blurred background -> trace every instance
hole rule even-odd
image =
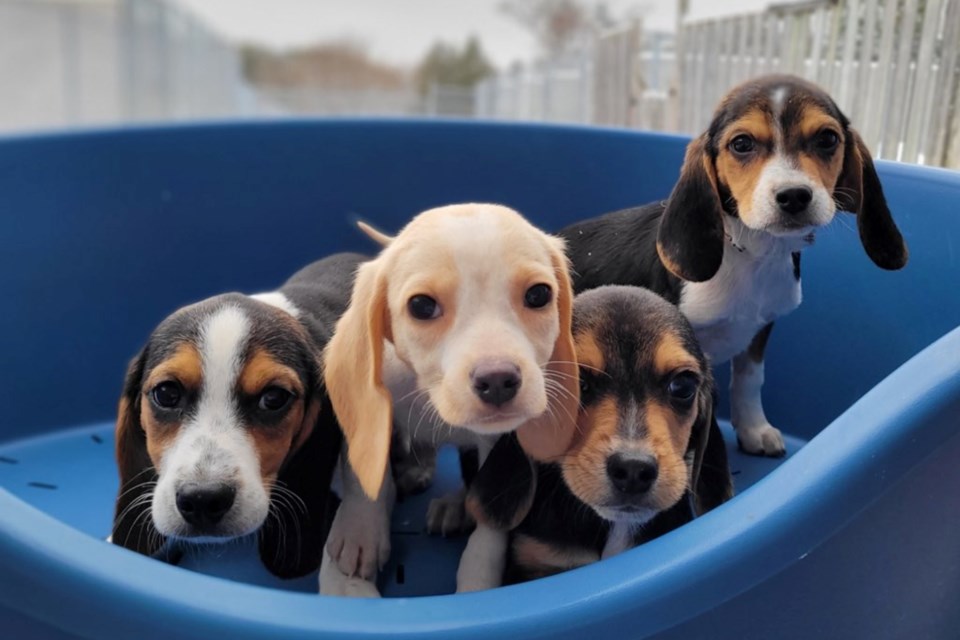
[[[141,0],[0,0],[0,135],[38,130],[190,119],[374,115],[528,120],[589,124],[691,133],[702,131],[718,98],[734,84],[759,73],[786,72],[803,76],[829,89],[878,157],[960,169],[960,0],[808,0],[772,3],[768,0]]]

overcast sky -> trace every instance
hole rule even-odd
[[[537,54],[537,47],[531,35],[498,8],[502,0],[169,0],[194,14],[216,31],[232,41],[256,43],[279,49],[297,47],[313,43],[347,38],[364,44],[372,55],[380,60],[402,66],[412,65],[419,61],[430,46],[438,40],[460,43],[471,34],[478,35],[488,56],[499,66],[504,67],[517,60],[528,60]],[[612,14],[619,18],[643,14],[646,28],[672,30],[675,22],[675,0],[605,0]],[[691,16],[698,17],[755,10],[765,7],[771,0],[691,0]]]

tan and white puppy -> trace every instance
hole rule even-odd
[[[321,594],[378,595],[372,580],[389,555],[389,521],[395,490],[388,463],[393,432],[402,443],[454,444],[478,449],[481,463],[498,435],[516,430],[523,448],[536,459],[551,459],[565,452],[572,438],[578,403],[577,369],[571,331],[571,290],[563,242],[536,229],[514,210],[491,204],[463,204],[429,210],[417,216],[393,239],[368,229],[368,233],[385,246],[377,258],[359,267],[349,308],[340,320],[325,355],[325,381],[347,443],[349,464],[344,464],[343,500],[332,527],[321,576]],[[487,579],[468,568],[458,575],[458,589],[466,590]],[[448,502],[462,512],[462,493]]]
[[[336,499],[328,491],[343,439],[323,386],[321,357],[336,321],[349,302],[349,283],[363,256],[339,253],[298,271],[279,291],[252,296],[233,293],[216,296],[183,308],[162,321],[129,368],[119,406],[116,440],[120,480],[112,538],[114,543],[144,554],[172,558],[176,543],[221,543],[258,532],[261,559],[269,570],[280,577],[296,577],[317,569]]]

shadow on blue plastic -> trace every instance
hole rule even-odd
[[[767,370],[766,405],[772,422],[809,443],[776,468],[743,469],[737,482],[750,488],[722,508],[631,553],[553,578],[479,594],[365,601],[330,598],[245,584],[161,564],[104,543],[116,481],[109,423],[126,363],[158,319],[181,304],[222,290],[268,290],[309,259],[340,249],[374,249],[348,222],[357,215],[390,233],[426,206],[466,200],[504,201],[547,229],[610,209],[666,196],[677,173],[685,141],[669,136],[567,127],[441,122],[342,121],[180,126],[0,140],[0,211],[5,211],[5,247],[0,253],[5,398],[0,453],[0,637],[171,638],[431,637],[442,638],[537,637],[580,638],[590,634],[666,638],[953,637],[960,626],[960,502],[954,495],[960,483],[960,329],[960,299],[955,290],[960,278],[960,176],[949,172],[878,163],[890,206],[911,247],[911,263],[900,273],[874,269],[858,244],[853,217],[844,213],[803,256],[804,305],[774,329]],[[438,542],[400,533],[384,590],[397,595],[450,590],[459,541]],[[401,506],[394,527],[415,527],[424,498]],[[237,548],[238,563],[218,563],[232,578],[250,580]],[[455,478],[448,454],[438,490]],[[312,592],[311,578],[293,587]]]

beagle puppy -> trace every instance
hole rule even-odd
[[[278,291],[250,296],[229,292],[180,309],[160,323],[129,367],[119,408],[116,430],[116,453],[120,478],[111,542],[143,554],[171,558],[178,542],[219,543],[258,532],[260,556],[267,569],[279,577],[298,577],[317,570],[336,500],[328,491],[343,439],[323,385],[321,356],[337,320],[349,303],[349,284],[362,256],[342,253],[308,265],[288,280]]]
[[[860,239],[869,258],[882,269],[895,270],[905,266],[909,252],[890,214],[869,150],[830,97],[814,85],[793,76],[767,76],[739,85],[722,100],[708,129],[689,144],[680,177],[668,200],[616,212],[569,226],[558,233],[567,240],[577,292],[609,283],[646,286],[678,306],[694,327],[702,347],[716,365],[732,359],[731,416],[741,448],[750,454],[780,456],[786,453],[781,433],[768,422],[761,403],[765,348],[775,319],[795,309],[801,302],[800,253],[814,242],[816,232],[834,219],[837,210],[855,212]]]
[[[466,506],[479,522],[496,529],[511,529],[508,557],[491,559],[500,569],[505,567],[504,582],[513,583],[557,573],[613,556],[674,529],[731,497],[732,485],[723,440],[713,413],[714,396],[710,365],[699,346],[692,328],[676,307],[650,291],[637,287],[603,286],[575,297],[573,329],[580,371],[581,403],[573,448],[554,462],[531,462],[510,435],[500,439],[470,485]]]
[[[551,458],[565,451],[572,437],[578,398],[577,372],[570,329],[572,296],[563,242],[536,229],[515,211],[493,204],[462,204],[433,209],[417,215],[394,239],[361,225],[383,248],[377,258],[359,267],[349,307],[339,321],[325,354],[325,381],[348,446],[342,499],[329,536],[320,577],[321,593],[378,596],[373,580],[390,555],[389,525],[395,490],[389,462],[392,439],[409,449],[446,443],[477,450],[480,465],[499,434],[517,430],[519,444],[535,459]],[[485,567],[461,567],[457,586],[462,591],[486,583]],[[463,493],[431,506],[433,520],[449,520],[445,507],[463,514]],[[499,544],[498,533],[492,533],[488,544]]]

